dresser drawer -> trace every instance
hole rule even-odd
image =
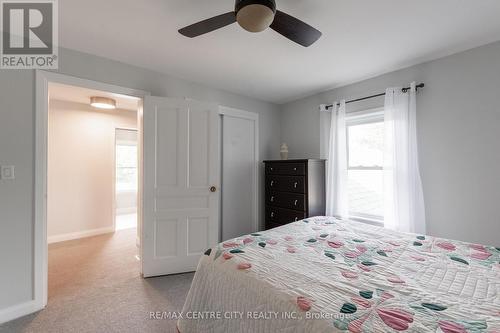
[[[270,175],[266,177],[266,188],[270,191],[280,191],[298,193],[306,193],[305,178],[304,176],[278,176]]]
[[[270,163],[266,164],[266,174],[271,175],[305,175],[306,173],[306,165],[303,163]]]
[[[278,224],[282,225],[285,224],[304,219],[306,216],[305,212],[301,211],[296,211],[277,207],[267,206],[266,209],[266,225],[271,224],[271,225]]]
[[[267,221],[269,222],[266,222],[265,226],[265,230],[267,230],[282,226],[283,225],[285,224],[281,224],[277,222],[273,222]]]
[[[306,196],[303,194],[299,194],[282,192],[278,192],[270,191],[266,197],[266,204],[269,205],[295,210],[304,211],[306,206]]]

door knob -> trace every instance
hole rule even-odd
[[[211,191],[209,192],[213,192],[212,193],[217,191],[217,190],[216,186],[211,186],[209,190]]]

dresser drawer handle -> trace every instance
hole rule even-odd
[[[274,196],[271,196],[270,201],[270,202],[274,202]]]
[[[295,201],[294,199],[294,206],[297,206],[298,202],[297,198]]]
[[[274,184],[274,181],[272,180],[270,183],[271,188]]]
[[[296,171],[297,171],[297,167],[294,167],[293,170]]]
[[[272,167],[270,167],[270,171],[274,171],[274,168]]]
[[[274,218],[275,215],[274,212],[271,212],[270,217],[273,218]]]
[[[294,182],[294,188],[297,188],[298,184],[298,182]]]

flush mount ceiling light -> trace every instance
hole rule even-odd
[[[115,109],[116,107],[116,102],[115,100],[110,98],[94,96],[90,98],[90,105],[93,107],[103,109]]]

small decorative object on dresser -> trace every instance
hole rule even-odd
[[[283,143],[280,148],[281,161],[282,160],[287,160],[288,158],[288,151],[289,153],[288,147],[286,143]]]
[[[312,216],[325,215],[325,160],[313,159],[302,159],[300,160],[274,160],[264,161],[265,165],[265,211],[266,215],[265,224],[265,228],[269,229]]]

